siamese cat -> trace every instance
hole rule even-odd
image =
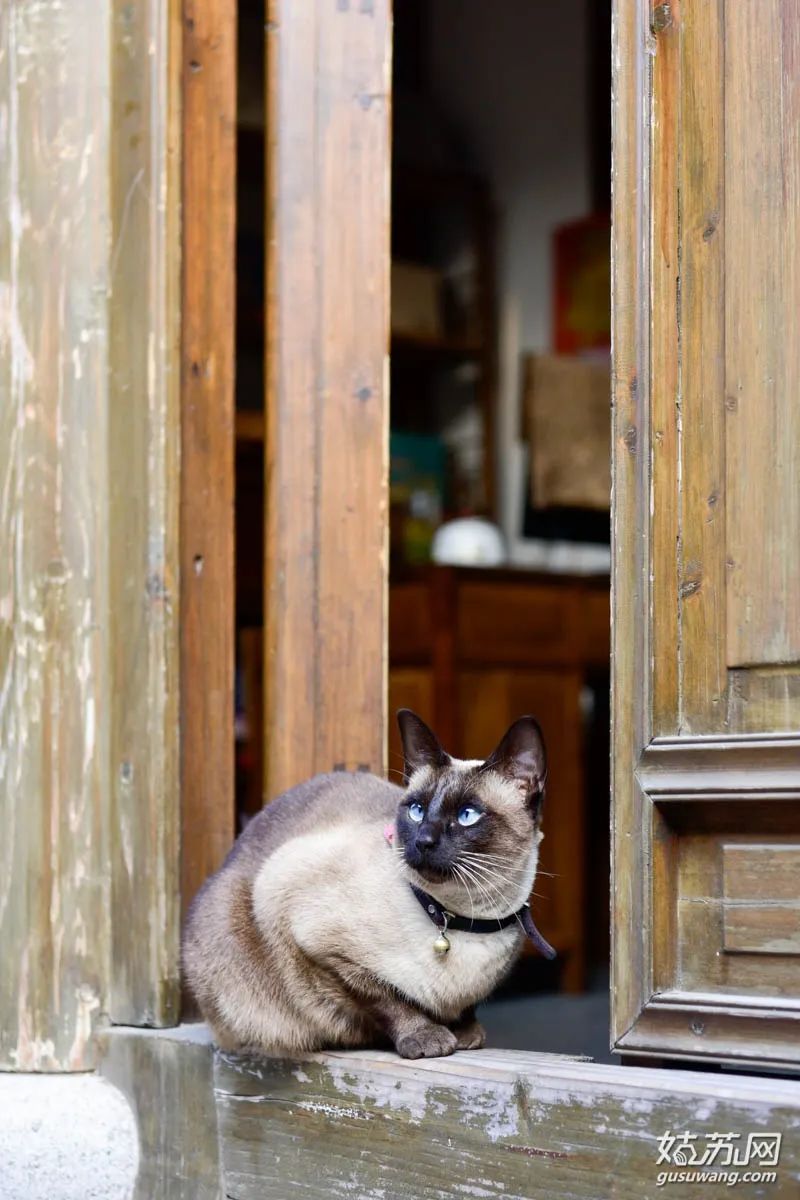
[[[448,756],[424,721],[407,709],[397,713],[405,756],[405,788],[364,773],[325,773],[288,791],[262,810],[244,830],[219,871],[201,889],[188,913],[183,944],[184,974],[220,1047],[287,1054],[330,1048],[390,1044],[405,1058],[434,1057],[484,1045],[484,1033],[473,1012],[513,965],[527,933],[546,956],[554,953],[534,927],[527,905],[537,868],[546,767],[545,749],[539,725],[528,715],[515,722],[486,761],[461,761]]]

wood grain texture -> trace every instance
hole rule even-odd
[[[796,460],[800,438],[795,398],[800,362],[789,327],[796,316],[798,271],[794,246],[800,157],[796,146],[800,4],[775,0],[763,12],[714,0],[651,5],[647,29],[642,9],[619,0],[615,8],[614,193],[615,464],[613,645],[614,1039],[621,1051],[711,1060],[797,1063],[796,1024],[789,1014],[800,1001],[790,957],[755,952],[754,919],[766,946],[768,915],[781,936],[766,876],[743,928],[735,930],[723,896],[721,858],[724,839],[754,843],[769,836],[796,841],[798,763],[795,731],[800,723],[800,678],[796,656],[800,495]],[[649,357],[650,375],[641,391],[641,425],[625,419],[619,366],[635,355]],[[650,570],[643,587],[642,558]]]
[[[658,32],[653,72],[652,419],[653,706],[655,734],[722,730],[728,719],[725,635],[724,346],[724,143],[722,6],[713,0],[696,5],[672,4],[665,27]]]
[[[724,728],[727,719],[725,523],[726,519],[724,369],[725,324],[724,287],[725,210],[724,79],[725,36],[722,0],[681,5],[678,28],[681,44],[679,175],[677,204],[680,251],[678,268],[680,363],[680,466],[674,473],[681,512],[678,549],[679,571],[676,608],[679,625],[679,695],[677,728],[682,732],[715,732]],[[672,317],[655,310],[654,324]]]
[[[385,757],[388,398],[387,392],[390,26],[387,0],[353,3],[272,0],[268,6],[267,69],[268,182],[267,187],[266,609],[265,718],[267,796],[274,795],[301,779],[339,763],[382,772]]]
[[[30,1070],[84,1070],[94,1066],[97,1018],[159,1023],[177,1019],[178,862],[177,709],[177,507],[178,153],[174,7],[165,0],[141,5],[7,5],[0,16],[3,187],[0,253],[4,318],[0,355],[8,400],[0,409],[2,503],[0,610],[3,842],[0,930],[4,968],[0,988],[0,1064]]]
[[[718,736],[696,738],[656,739],[643,751],[636,774],[648,794],[655,797],[674,794],[693,794],[707,798],[714,795],[756,800],[759,793],[793,795],[800,792],[800,740],[797,736],[775,737],[768,739]]]
[[[797,336],[800,295],[800,5],[797,0],[766,0],[756,11],[747,4],[726,5],[726,67],[725,80],[726,310],[725,371],[726,415],[728,606],[728,662],[734,666],[800,662],[800,405],[800,341]]]
[[[800,955],[800,899],[797,894],[800,877],[800,847],[795,843],[768,843],[764,844],[727,844],[722,847],[722,892],[723,948],[727,952]]]
[[[180,494],[181,638],[180,662],[181,684],[182,899],[184,910],[205,878],[219,866],[233,839],[234,817],[234,513],[234,267],[236,137],[236,7],[232,0],[183,0],[182,304],[184,313],[181,338],[181,490]]]
[[[800,1035],[800,1015],[787,1009],[754,1005],[746,1009],[734,1001],[727,1004],[715,996],[710,1004],[692,991],[660,995],[649,1003],[640,1017],[616,1044],[622,1054],[699,1063],[723,1063],[742,1070],[777,1067],[796,1073],[797,1057],[791,1048],[797,1046]]]
[[[67,6],[53,3],[3,5],[0,12],[0,289],[3,316],[0,325],[0,795],[3,835],[0,845],[0,1067],[24,1070],[88,1069],[94,1064],[92,1033],[96,1018],[107,1007],[110,939],[108,872],[108,772],[107,480],[108,252],[110,238],[108,7],[81,0]]]
[[[700,798],[664,793],[652,807],[658,829],[653,838],[655,862],[665,864],[654,876],[654,917],[659,935],[654,944],[655,999],[662,1000],[677,992],[700,1003],[712,1002],[744,1015],[755,1006],[768,1005],[774,1013],[795,1014],[800,1008],[797,992],[797,960],[788,944],[778,954],[766,944],[788,935],[793,907],[795,925],[798,906],[786,898],[791,888],[796,895],[796,874],[792,872],[800,810],[797,794],[757,798],[755,809],[748,798],[704,795]],[[734,1033],[739,1022],[731,1021],[728,1031],[720,1021],[713,1037],[700,1026],[691,1036],[698,1054],[743,1055],[744,1047],[734,1048]],[[790,1042],[781,1049],[784,1060],[798,1057]],[[747,955],[731,956],[735,941]],[[763,936],[758,950],[753,935],[758,929]],[[747,1050],[759,1055],[757,1042]],[[765,1030],[775,1043],[774,1031]]]
[[[658,1143],[666,1130],[692,1130],[703,1148],[705,1135],[722,1129],[746,1137],[749,1130],[775,1129],[784,1133],[776,1182],[747,1185],[752,1197],[793,1197],[800,1177],[800,1084],[787,1082],[649,1069],[633,1071],[542,1055],[487,1050],[409,1064],[387,1053],[319,1054],[297,1061],[216,1055],[215,1084],[224,1190],[232,1200],[285,1200],[287,1178],[298,1200],[317,1200],[334,1195],[361,1200],[405,1200],[409,1196],[448,1200],[476,1195],[504,1200],[521,1200],[540,1195],[557,1200],[575,1200],[609,1194],[624,1200],[651,1200],[658,1195]],[[699,1200],[714,1187],[683,1182],[680,1194]]]
[[[726,953],[737,953],[796,956],[800,954],[800,906],[796,903],[788,906],[759,902],[750,906],[724,904],[722,909],[723,921],[723,948]]]
[[[649,536],[650,520],[650,363],[649,314],[650,262],[650,103],[647,10],[638,0],[615,0],[612,40],[612,304],[612,593],[611,713],[612,731],[611,780],[612,896],[612,1034],[618,1039],[632,1024],[649,994],[650,930],[649,893],[642,865],[648,834],[635,769],[641,752],[651,737]]]
[[[651,320],[652,366],[652,609],[654,726],[656,734],[770,731],[794,726],[799,693],[796,670],[780,667],[796,662],[800,583],[798,455],[800,424],[794,400],[800,365],[789,330],[798,304],[792,289],[800,284],[794,245],[800,163],[794,131],[800,107],[792,66],[798,54],[800,8],[790,0],[755,16],[741,5],[729,10],[717,0],[670,5],[654,40],[651,214],[653,230]]]
[[[673,18],[660,33],[652,67],[651,189],[659,198],[658,208],[653,212],[650,245],[651,302],[657,324],[651,345],[650,404],[652,465],[650,483],[652,502],[650,549],[652,562],[657,565],[659,586],[652,589],[652,722],[655,735],[672,733],[679,718],[679,608],[675,599],[678,593],[681,518],[676,470],[681,432],[681,380],[679,291],[680,249],[678,208],[680,181],[678,150],[682,134],[680,105],[681,39],[679,24]]]
[[[653,996],[622,1041],[623,1046],[727,1062],[797,1064],[800,1003],[797,986],[797,960],[793,940],[797,927],[797,874],[791,867],[796,855],[800,810],[797,764],[773,767],[768,790],[758,762],[759,748],[750,749],[750,767],[697,762],[687,767],[682,748],[675,746],[676,772],[671,782],[667,772],[642,776],[644,787],[656,786],[647,796],[655,825],[653,836]],[[748,788],[736,787],[744,774]]]
[[[178,548],[179,436],[179,33],[175,5],[156,0],[134,6],[122,0],[112,4],[111,232],[109,331],[108,462],[110,689],[109,714],[112,948],[109,1007],[112,1021],[153,1026],[176,1022],[179,1009],[178,979],[180,824],[178,693],[179,552]]]

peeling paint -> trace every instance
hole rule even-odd
[[[429,1200],[524,1200],[533,1195],[557,1195],[567,1200],[593,1195],[592,1180],[614,1180],[613,1195],[636,1198],[655,1163],[659,1139],[668,1128],[737,1130],[772,1125],[785,1131],[785,1143],[795,1145],[788,1132],[800,1129],[800,1086],[791,1083],[708,1076],[646,1068],[635,1071],[540,1056],[480,1051],[449,1059],[409,1063],[378,1052],[314,1054],[299,1062],[219,1056],[217,1119],[226,1191],[249,1195],[263,1181],[266,1194],[279,1178],[275,1165],[287,1155],[294,1165],[292,1179],[308,1198],[335,1196],[356,1200],[412,1195],[421,1177]],[[792,1180],[798,1171],[794,1161],[785,1164],[786,1178]],[[362,1119],[383,1119],[371,1129]]]
[[[428,1105],[425,1091],[418,1088],[405,1088],[396,1086],[396,1081],[377,1076],[354,1074],[337,1063],[331,1063],[328,1069],[333,1087],[343,1095],[357,1098],[364,1104],[371,1104],[378,1108],[385,1108],[391,1111],[407,1111],[413,1120],[420,1121],[424,1119]]]
[[[131,937],[129,958],[114,975],[114,988],[173,993],[178,905],[173,879],[165,880],[165,858],[174,866],[174,792],[167,777],[177,742],[177,717],[170,675],[176,648],[175,591],[159,593],[159,619],[143,627],[140,604],[124,606],[128,576],[114,560],[109,511],[115,517],[132,573],[157,540],[161,577],[171,583],[177,551],[176,438],[166,426],[176,396],[174,299],[178,267],[173,241],[174,197],[165,187],[168,163],[164,114],[172,102],[168,29],[159,5],[146,7],[127,30],[130,71],[153,107],[140,153],[113,147],[114,72],[119,69],[119,29],[111,24],[112,9],[89,0],[28,0],[0,7],[0,194],[5,234],[0,262],[0,356],[7,393],[0,408],[0,799],[5,837],[0,841],[0,940],[13,1011],[0,1008],[0,1065],[50,1070],[92,1066],[92,1029],[107,1005],[111,971],[111,908],[111,848],[118,844],[118,874],[142,872],[141,841],[147,840],[147,887],[162,893],[138,913],[126,904],[131,929],[146,928],[147,940]],[[141,796],[111,777],[111,769],[131,748],[110,747],[110,730],[119,726],[149,765]],[[133,387],[143,394],[141,438],[130,422],[124,431],[125,467],[112,478],[113,420],[126,411],[122,392]],[[109,344],[112,319],[125,306],[125,356]],[[145,506],[145,545],[139,545],[141,509],[126,524],[125,487]],[[110,686],[122,673],[132,696],[121,713]],[[135,656],[136,675],[109,647],[112,635]],[[150,723],[141,735],[130,718],[137,702]],[[130,455],[141,442],[146,471]],[[116,800],[130,801],[117,826]],[[155,1001],[146,996],[140,1012],[155,1012]],[[149,178],[158,180],[158,204],[149,191]],[[141,744],[152,732],[153,754]],[[116,511],[107,501],[116,487]]]
[[[304,1110],[315,1113],[321,1113],[334,1119],[340,1119],[344,1118],[356,1120],[369,1121],[373,1119],[372,1114],[358,1108],[341,1106],[319,1101],[298,1101],[297,1107]]]

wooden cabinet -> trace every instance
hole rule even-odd
[[[433,670],[429,667],[397,667],[390,670],[388,704],[389,717],[387,771],[390,779],[402,782],[404,762],[398,726],[395,715],[400,708],[410,708],[431,726],[435,725]]]
[[[548,748],[549,772],[541,866],[533,903],[538,923],[563,960],[562,984],[567,990],[580,991],[585,978],[586,784],[584,765],[582,694],[588,671],[608,666],[609,638],[609,597],[607,580],[567,580],[523,572],[430,568],[394,581],[390,589],[389,770],[403,767],[394,714],[399,707],[409,706],[433,726],[446,748],[460,757],[487,756],[514,718],[530,711],[541,723]],[[608,803],[604,783],[602,803]]]

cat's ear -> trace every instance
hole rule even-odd
[[[545,746],[542,733],[537,721],[531,716],[527,715],[520,718],[512,724],[496,748],[486,761],[486,765],[514,783],[537,816],[544,796],[547,771]]]
[[[396,713],[404,753],[406,779],[410,777],[416,769],[426,766],[437,768],[447,765],[448,757],[435,735],[423,720],[409,709],[401,709]]]

